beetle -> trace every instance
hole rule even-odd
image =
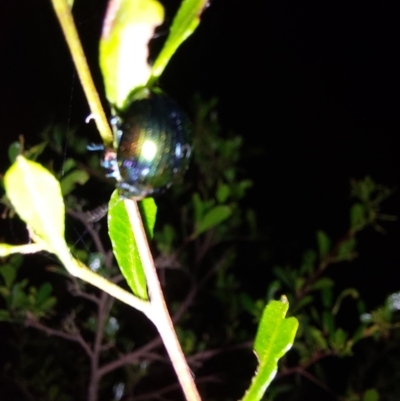
[[[163,92],[158,90],[147,90],[144,97],[131,101],[127,107],[111,119],[111,123],[115,138],[115,148],[105,150],[102,165],[107,171],[107,176],[117,179],[117,187],[121,196],[138,200],[148,196],[157,195],[172,185],[188,168],[192,148],[190,143],[191,125],[188,117],[179,107],[176,102]]]

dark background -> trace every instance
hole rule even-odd
[[[398,21],[400,6],[394,1],[354,1],[334,2],[276,0],[247,2],[243,0],[214,0],[204,14],[199,28],[175,55],[161,79],[161,86],[189,112],[194,92],[198,92],[206,99],[215,96],[219,99],[218,111],[225,131],[232,130],[244,136],[247,154],[242,165],[255,183],[247,203],[257,209],[260,227],[272,237],[284,261],[313,244],[314,230],[323,228],[336,239],[346,230],[349,202],[349,179],[369,175],[377,182],[394,188],[400,183],[399,156],[400,31]],[[36,135],[50,122],[82,127],[89,110],[76,76],[63,38],[49,0],[16,0],[0,3],[0,68],[1,172],[7,167],[6,148],[22,134],[34,143]],[[398,277],[400,233],[398,223],[387,225],[387,238],[371,232],[364,241],[365,249],[361,249],[362,258],[351,271],[346,269],[346,278],[353,285],[365,283],[366,290],[381,303],[383,294],[398,288]],[[74,11],[82,40],[98,86],[102,91],[101,78],[97,64],[97,44],[106,1],[76,1]],[[386,203],[385,213],[398,214],[399,197],[396,192]],[[167,21],[160,31],[165,31],[180,1],[166,1]],[[153,49],[159,48],[164,38],[153,40]],[[98,141],[97,133],[88,130],[88,135]]]
[[[189,112],[194,92],[199,92],[204,98],[219,97],[218,110],[224,131],[234,131],[244,136],[245,150],[242,165],[255,184],[245,203],[257,210],[260,229],[275,243],[274,262],[295,261],[305,248],[314,245],[314,230],[323,229],[337,240],[348,227],[349,179],[370,175],[376,182],[396,188],[400,182],[399,156],[400,30],[399,26],[400,4],[394,1],[376,1],[263,0],[250,2],[242,0],[214,0],[204,14],[199,29],[180,49],[161,78],[161,86]],[[9,164],[6,156],[7,146],[22,134],[32,143],[39,132],[50,122],[82,127],[89,111],[49,0],[14,0],[0,3],[0,168],[3,173]],[[398,222],[383,225],[387,230],[386,237],[371,230],[362,235],[359,246],[360,258],[350,266],[341,266],[339,271],[333,273],[336,280],[344,285],[357,287],[370,308],[383,303],[386,293],[399,290],[400,232]],[[97,64],[97,44],[105,6],[105,0],[76,1],[75,14],[83,43],[99,89],[102,84]],[[399,216],[399,195],[397,191],[384,205],[384,212]],[[166,1],[168,24],[180,2]],[[154,40],[153,47],[161,46],[163,37]],[[98,141],[97,135],[88,128],[88,135]],[[251,288],[251,277],[245,284]],[[258,266],[267,271],[271,266]]]

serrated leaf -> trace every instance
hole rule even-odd
[[[200,15],[208,3],[208,0],[183,0],[171,26],[169,35],[164,45],[151,70],[151,78],[149,84],[150,85],[157,80],[164,70],[170,59],[181,44],[184,41],[191,35],[200,23]]]
[[[70,193],[75,189],[76,185],[76,184],[83,185],[88,181],[89,177],[89,175],[85,170],[75,169],[68,174],[63,177],[60,182],[62,193],[64,196]]]
[[[9,168],[4,177],[5,186],[7,195],[19,216],[36,235],[55,248],[60,240],[64,242],[64,217],[65,209],[60,187],[59,183],[53,175],[46,169],[38,163],[26,159],[22,156],[18,156],[15,163]]]
[[[104,21],[100,45],[100,64],[104,80],[107,100],[121,110],[129,94],[137,88],[145,86],[150,77],[151,71],[148,62],[148,43],[153,36],[155,27],[161,24],[164,18],[164,10],[160,3],[154,0],[110,0]]]
[[[200,222],[196,228],[195,232],[192,237],[196,237],[214,227],[218,225],[227,219],[231,216],[232,212],[231,208],[228,206],[220,205],[214,207],[203,216]]]
[[[118,192],[114,191],[109,202],[108,223],[108,229],[115,257],[118,263],[120,270],[134,294],[143,299],[148,299],[145,273],[141,261],[132,229],[129,223],[129,217],[124,203],[119,196]]]
[[[318,230],[316,234],[318,246],[319,255],[321,260],[326,257],[329,253],[331,248],[331,243],[330,239],[324,231],[320,230]]]
[[[298,326],[298,320],[295,317],[285,318],[289,305],[284,297],[281,301],[272,301],[265,307],[258,329],[254,344],[254,350],[258,359],[258,365],[256,373],[253,378],[250,386],[242,400],[245,401],[259,401],[263,396],[268,386],[276,374],[278,361],[292,346]]]

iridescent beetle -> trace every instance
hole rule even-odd
[[[107,176],[117,179],[117,187],[121,196],[138,200],[148,196],[155,195],[170,187],[172,183],[186,171],[191,153],[190,137],[191,129],[189,119],[173,100],[159,90],[147,91],[145,97],[131,102],[124,112],[113,118],[111,122],[115,139],[115,149],[106,149],[102,163],[103,167],[107,170]]]

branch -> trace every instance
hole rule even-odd
[[[83,348],[87,355],[91,358],[93,357],[93,352],[90,347],[85,341],[78,331],[75,333],[70,333],[57,329],[53,329],[42,324],[32,316],[28,316],[25,322],[25,326],[34,328],[43,332],[49,336],[55,336],[71,341],[76,342]]]

